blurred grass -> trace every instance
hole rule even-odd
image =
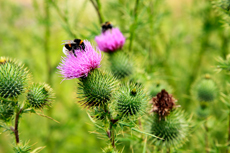
[[[52,73],[49,73],[47,65],[46,57],[48,57],[51,67],[55,68],[61,60],[62,52],[62,40],[73,39],[73,36],[69,30],[75,35],[80,38],[89,40],[95,45],[94,36],[100,33],[100,29],[97,15],[90,1],[84,0],[77,1],[71,0],[66,1],[62,0],[56,2],[62,14],[67,16],[69,27],[60,17],[52,4],[48,4],[50,13],[49,22],[50,35],[48,37],[48,53],[45,52],[44,45],[47,40],[45,33],[46,22],[44,1],[21,0],[16,2],[12,1],[0,1],[0,55],[15,58],[24,63],[29,69],[33,76],[34,82],[49,82],[56,94],[56,98],[53,104],[52,111],[48,112],[47,110],[41,113],[48,114],[60,122],[59,124],[48,119],[32,114],[23,115],[20,124],[20,139],[24,141],[30,140],[30,144],[36,144],[32,147],[47,146],[42,152],[51,152],[55,153],[60,152],[99,152],[106,146],[106,142],[97,138],[96,134],[90,134],[89,131],[94,131],[95,129],[88,118],[85,109],[82,109],[76,102],[76,92],[74,80],[65,81],[61,83],[62,79],[56,68]],[[173,93],[182,107],[189,114],[194,114],[193,120],[195,127],[189,142],[179,151],[184,152],[200,152],[204,151],[205,144],[203,136],[204,132],[201,121],[198,120],[195,114],[198,104],[190,95],[190,90],[192,83],[206,73],[210,73],[214,78],[218,84],[220,90],[225,92],[224,86],[229,78],[220,74],[214,72],[216,62],[215,58],[219,56],[224,58],[229,51],[229,31],[220,23],[221,19],[211,5],[211,1],[205,0],[173,0],[160,1],[154,0],[148,0],[146,1],[140,1],[135,30],[135,37],[133,40],[133,51],[132,55],[135,59],[138,71],[137,77],[145,76],[148,80],[162,79],[166,81],[174,88]],[[135,3],[134,1],[122,0],[118,1],[112,0],[102,0],[102,12],[104,19],[112,22],[115,26],[119,27],[127,38],[124,51],[128,52],[129,44],[129,33],[130,27],[134,21],[133,10]],[[223,151],[223,148],[218,148],[216,144],[222,144],[226,143],[227,137],[227,114],[223,110],[227,108],[218,99],[213,105],[212,114],[208,121],[210,145],[214,153],[216,150]],[[6,133],[0,135],[0,152],[13,152],[11,148],[12,147],[13,137]],[[106,67],[106,61],[103,61],[102,68]],[[126,152],[131,151],[126,147]],[[105,54],[104,60],[108,59]],[[51,143],[47,144],[47,139]]]

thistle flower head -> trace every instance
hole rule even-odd
[[[89,73],[88,77],[84,78],[80,78],[80,80],[78,89],[78,98],[80,98],[80,103],[84,106],[88,107],[88,108],[96,106],[101,106],[106,105],[110,102],[113,97],[114,92],[117,88],[118,83],[115,79],[111,74],[100,71],[97,69],[96,69]]]
[[[117,112],[122,116],[126,117],[131,116],[135,116],[139,114],[143,114],[146,107],[146,100],[147,102],[146,94],[145,94],[140,86],[137,86],[133,84],[129,84],[127,85],[123,85],[120,89],[117,95],[116,108]]]
[[[0,57],[0,97],[7,98],[15,98],[19,95],[25,91],[25,88],[27,84],[28,76],[29,76],[28,73],[27,69],[21,64],[17,63],[17,62],[10,59],[4,57]]]
[[[102,33],[101,34],[101,35],[95,37],[95,41],[96,41],[98,46],[101,51],[108,52],[113,52],[122,48],[125,42],[125,38],[118,28],[113,28],[110,30],[108,30]]]
[[[153,105],[152,104],[152,108],[151,112],[155,112],[159,115],[159,119],[163,118],[168,115],[169,115],[172,109],[175,108],[176,105],[175,104],[176,100],[174,99],[172,95],[168,94],[168,92],[163,89],[160,93],[158,93],[156,97],[153,97],[151,102]]]
[[[88,41],[84,41],[85,46],[85,50],[80,49],[76,50],[75,51],[76,56],[72,53],[70,53],[66,56],[68,57],[64,57],[61,64],[56,68],[58,68],[65,79],[71,79],[83,77],[87,77],[89,72],[94,69],[99,67],[100,66],[101,58],[101,53],[96,52],[89,42]]]
[[[43,107],[47,105],[49,106],[51,103],[51,101],[53,97],[52,89],[46,84],[41,84],[33,83],[33,84],[29,89],[28,93],[27,94],[27,101],[31,107],[38,109],[42,109]]]

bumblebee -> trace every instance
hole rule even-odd
[[[112,29],[113,28],[113,24],[112,26],[111,22],[108,21],[106,22],[103,24],[102,24],[101,28],[102,26],[102,33],[103,33],[109,29]]]
[[[72,40],[65,40],[63,41],[67,41],[61,45],[64,45],[63,50],[64,54],[69,54],[67,53],[72,51],[75,57],[77,57],[74,50],[81,50],[81,49],[85,51],[85,46],[84,42],[80,39],[76,39]]]

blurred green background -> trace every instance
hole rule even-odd
[[[87,116],[86,109],[82,108],[77,102],[76,97],[76,82],[72,80],[63,81],[56,68],[60,61],[63,55],[61,41],[76,38],[87,39],[95,45],[94,37],[100,34],[100,23],[96,12],[90,0],[60,0],[56,1],[42,0],[10,0],[8,1],[0,0],[0,55],[13,58],[18,60],[26,65],[32,74],[34,82],[47,82],[54,90],[56,96],[51,109],[47,109],[42,112],[60,122],[59,124],[48,119],[32,114],[23,114],[19,125],[20,139],[24,142],[29,141],[30,144],[34,144],[33,148],[41,146],[47,146],[40,152],[49,153],[61,153],[65,152],[72,153],[102,152],[102,148],[106,147],[106,142],[96,137],[98,136],[90,133],[96,129]],[[193,114],[193,126],[189,140],[179,151],[182,152],[201,152],[205,150],[204,133],[204,128],[201,121],[197,120],[196,115],[196,111],[198,104],[191,95],[191,87],[194,81],[202,77],[204,74],[209,73],[218,85],[219,91],[225,92],[226,81],[230,78],[215,72],[216,60],[217,57],[225,58],[229,51],[229,28],[223,25],[223,21],[218,12],[212,5],[212,1],[208,0],[140,0],[135,14],[135,5],[136,1],[124,0],[101,0],[101,11],[104,21],[111,21],[115,27],[119,27],[127,39],[124,47],[124,51],[131,54],[135,62],[137,71],[136,77],[143,81],[150,86],[152,81],[160,79],[166,81],[173,89],[173,94],[181,106],[189,116]],[[222,104],[218,98],[213,105],[208,122],[209,131],[208,136],[210,140],[210,147],[212,152],[219,152],[223,151],[221,145],[226,143],[227,139],[228,121],[226,107]],[[7,153],[13,152],[12,148],[14,140],[13,136],[6,132],[0,135],[0,152]],[[102,68],[106,67],[107,54],[103,54],[103,59]],[[130,152],[128,144],[123,152]],[[137,150],[133,152],[141,152]]]

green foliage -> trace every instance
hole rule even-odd
[[[121,79],[129,76],[133,74],[134,70],[134,65],[130,58],[123,52],[125,51],[120,50],[113,53],[109,53],[109,60],[111,64],[111,66],[110,67],[113,74],[113,75],[119,79]]]
[[[230,71],[230,53],[228,56],[227,54],[226,60],[220,57],[218,58],[217,63],[218,61],[217,68],[219,70],[223,70]]]
[[[52,89],[46,84],[41,84],[33,83],[31,87],[28,90],[27,97],[27,101],[31,107],[38,109],[41,109],[46,105],[50,106],[51,102],[51,100],[53,97]]]
[[[83,78],[80,79],[78,90],[78,98],[82,99],[81,100],[80,103],[85,106],[91,108],[89,107],[100,106],[107,105],[112,99],[113,96],[118,86],[118,82],[116,80],[111,74],[95,69],[96,70],[91,71],[87,77]]]
[[[13,148],[13,149],[15,152],[16,153],[30,153],[31,149],[31,146],[28,146],[28,144],[18,144],[18,145]]]
[[[184,112],[178,109],[174,110],[167,116],[166,117],[159,120],[159,118],[158,114],[154,114],[154,115],[149,117],[150,126],[149,133],[161,138],[163,139],[153,138],[152,138],[151,142],[156,145],[158,146],[170,148],[170,147],[174,147],[176,148],[181,146],[188,140],[189,132],[189,123],[187,118],[186,120],[185,114]]]
[[[21,64],[18,63],[10,59],[7,59],[3,57],[1,57],[0,62],[0,97],[7,98],[16,98],[25,91],[25,87],[27,86],[28,77],[29,77],[27,69]]]
[[[0,103],[0,119],[4,121],[4,122],[8,122],[10,120],[14,113],[14,106],[11,106],[14,104],[10,103],[6,103],[2,101]]]
[[[129,84],[127,85],[122,85],[119,90],[116,96],[117,96],[116,107],[117,112],[122,116],[127,117],[132,116],[136,116],[139,114],[143,114],[145,110],[147,102],[147,98],[146,95],[141,87],[133,84]]]

